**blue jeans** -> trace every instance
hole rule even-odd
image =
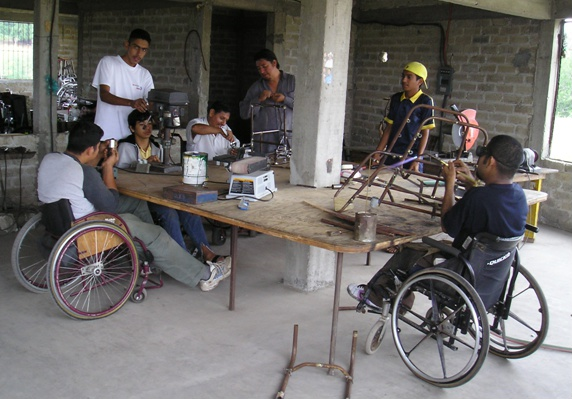
[[[152,203],[148,203],[149,209],[153,212],[157,214],[160,226],[164,228],[167,232],[183,249],[187,250],[183,237],[181,226],[189,236],[194,246],[201,252],[201,244],[209,246],[207,237],[200,217],[196,215],[164,206]]]

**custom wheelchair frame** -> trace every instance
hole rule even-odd
[[[288,163],[292,155],[292,151],[288,134],[293,132],[286,130],[286,106],[279,104],[261,104],[257,103],[250,106],[251,134],[251,140],[250,145],[253,152],[258,153],[262,153],[262,145],[267,144],[276,145],[277,147],[271,154],[263,154],[272,159],[272,161],[275,165]],[[279,128],[270,130],[256,131],[254,129],[254,108],[258,107],[265,108],[274,108],[276,113]],[[276,133],[280,134],[280,138],[278,142],[264,139],[264,134],[274,134]]]
[[[368,307],[365,299],[358,304],[356,311],[380,314],[380,318],[372,327],[366,341],[365,352],[372,355],[378,350],[390,322],[391,330],[399,355],[408,368],[418,377],[425,381],[440,387],[453,387],[461,385],[472,379],[482,366],[488,351],[500,357],[511,359],[523,358],[533,353],[542,345],[549,327],[548,306],[540,286],[528,270],[521,265],[517,246],[520,240],[514,238],[512,243],[499,238],[484,240],[476,239],[476,246],[487,252],[507,252],[512,245],[515,249],[505,272],[507,279],[501,281],[503,288],[496,303],[486,309],[474,286],[475,274],[470,261],[471,255],[430,238],[423,238],[423,242],[439,249],[441,253],[458,259],[466,272],[461,274],[437,265],[423,269],[408,276],[401,276],[403,283],[397,285],[397,292],[379,308]],[[404,301],[412,292],[416,293],[414,307],[405,306]],[[538,230],[529,225],[529,230]]]
[[[12,249],[11,259],[13,271],[19,283],[28,290],[37,293],[50,292],[54,301],[65,314],[72,318],[85,320],[102,318],[112,314],[122,307],[128,299],[138,303],[144,301],[148,289],[160,288],[163,284],[160,273],[151,269],[153,256],[139,238],[132,238],[127,227],[121,218],[114,214],[96,212],[74,221],[68,199],[63,199],[56,202],[43,205],[40,213],[33,216],[22,228],[16,237]]]

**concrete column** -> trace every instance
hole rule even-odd
[[[197,37],[192,37],[187,51],[190,63],[190,67],[192,82],[190,82],[189,105],[189,119],[201,116],[206,116],[209,98],[210,64],[211,34],[212,19],[213,7],[212,2],[204,2],[198,9],[196,16],[196,21],[190,23],[191,27],[199,32],[201,40],[201,44],[198,43]],[[201,51],[199,45],[201,45],[204,58],[205,65],[201,56]],[[205,70],[206,64],[207,70]]]
[[[297,88],[305,87],[304,91],[296,89],[293,119],[293,156],[291,162],[291,183],[317,187],[326,187],[339,182],[344,126],[352,4],[352,0],[303,0],[301,4],[301,25],[296,82]]]
[[[273,50],[279,61],[285,60],[285,46],[286,24],[286,18],[287,14],[283,8],[283,3],[277,2],[274,12],[268,14],[267,21],[267,33],[266,48]]]
[[[297,68],[293,131],[293,155],[291,161],[291,183],[315,187],[326,187],[339,182],[343,140],[352,6],[352,0],[301,0],[301,27]],[[285,284],[306,291],[314,290],[331,285],[335,278],[335,254],[329,251],[290,242],[287,249],[287,259],[285,275]]]
[[[34,0],[34,38],[33,51],[34,55],[33,88],[33,121],[34,133],[39,135],[38,149],[38,158],[41,159],[46,153],[57,150],[56,140],[57,124],[56,110],[57,106],[57,81],[58,75],[57,60],[59,44],[58,21],[59,0]]]

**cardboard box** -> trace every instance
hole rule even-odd
[[[190,204],[200,204],[202,203],[216,201],[218,197],[218,191],[206,189],[202,187],[185,184],[177,185],[163,188],[163,197],[167,199],[178,201]]]

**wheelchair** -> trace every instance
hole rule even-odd
[[[85,320],[102,318],[111,315],[121,308],[128,299],[139,304],[145,299],[148,289],[158,288],[164,285],[159,271],[152,271],[150,265],[153,260],[153,256],[139,239],[130,237],[128,228],[120,217],[114,214],[95,212],[75,221],[67,198],[56,202],[43,205],[41,212],[30,219],[19,232],[12,247],[12,268],[20,284],[27,289],[36,293],[50,292],[54,301],[63,312],[71,318]]]
[[[440,250],[441,254],[451,258],[435,266],[421,269],[409,275],[396,273],[394,277],[395,291],[389,290],[390,298],[383,301],[381,308],[366,304],[366,300],[359,302],[356,311],[379,314],[379,319],[373,326],[367,336],[365,350],[367,354],[373,354],[378,350],[389,324],[397,350],[401,359],[415,376],[431,384],[441,387],[457,387],[467,382],[475,376],[483,364],[488,351],[503,358],[514,359],[525,357],[536,351],[545,339],[549,325],[548,306],[540,286],[528,270],[521,265],[517,247],[523,238],[504,239],[485,235],[478,235],[473,240],[467,251],[462,251],[430,238],[422,238],[423,242]],[[444,267],[453,259],[459,267],[457,271]],[[485,266],[477,276],[471,264]],[[407,298],[415,293],[414,305],[410,308]],[[366,289],[365,299],[370,295]]]

